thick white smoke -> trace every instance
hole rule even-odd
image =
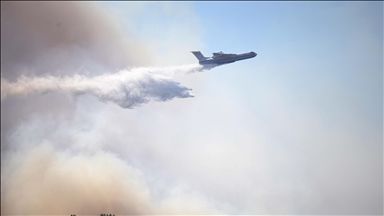
[[[58,77],[49,76],[41,77],[32,77],[20,76],[16,82],[12,83],[1,77],[1,98],[2,100],[11,95],[26,95],[32,93],[38,93],[43,94],[55,91],[60,91],[72,96],[84,94],[90,94],[96,96],[102,101],[115,103],[124,108],[131,108],[137,105],[151,101],[167,101],[176,98],[183,98],[194,97],[189,88],[182,86],[177,82],[171,79],[170,76],[185,74],[201,71],[207,69],[200,65],[187,65],[162,68],[136,68],[129,70],[122,70],[117,73],[100,75],[92,78],[76,74],[74,76]]]
[[[76,100],[76,104],[64,96],[76,97],[81,94],[92,95],[104,102],[111,102],[125,108],[130,108],[152,101],[166,101],[175,98],[194,97],[190,89],[175,81],[172,76],[183,75],[208,69],[196,64],[171,67],[142,67],[148,65],[166,65],[168,60],[182,64],[180,59],[174,60],[170,54],[167,58],[152,51],[165,44],[156,34],[157,40],[152,44],[129,26],[121,22],[132,19],[136,23],[140,23],[141,17],[130,18],[122,17],[97,3],[87,2],[1,2],[1,116],[1,215],[98,215],[102,213],[113,213],[117,215],[138,214],[216,214],[220,213],[210,200],[176,179],[168,179],[160,174],[166,167],[159,167],[159,173],[150,170],[150,164],[139,165],[133,162],[136,159],[127,152],[134,154],[141,148],[156,152],[167,141],[162,139],[151,143],[146,140],[154,132],[150,129],[140,130],[142,119],[139,113],[146,110],[127,112],[115,106],[94,106],[93,101]],[[170,38],[169,53],[182,53],[192,59],[192,55],[185,51],[203,46],[195,42],[183,47],[179,44],[195,40],[196,28],[191,32],[175,27],[164,26],[161,31],[166,35],[177,29],[177,37]],[[192,14],[183,14],[175,18],[173,11],[179,11],[179,7],[170,11],[170,20],[178,20],[184,26],[191,26]],[[116,110],[120,112],[116,121],[112,115]],[[161,18],[166,16],[168,12],[159,10]],[[164,125],[154,130],[164,132]],[[115,149],[118,145],[128,152]],[[39,94],[50,93],[45,97],[39,97]],[[155,56],[161,56],[158,60],[154,64]],[[147,17],[147,11],[143,11],[143,17]],[[145,157],[139,156],[140,160],[145,161]],[[156,109],[154,113],[162,114]]]

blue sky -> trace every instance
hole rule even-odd
[[[63,198],[57,201],[75,213],[88,213],[84,207],[126,214],[289,214],[362,214],[383,214],[383,2],[264,2],[254,1],[143,2],[117,2],[71,3],[68,12],[82,5],[79,14],[59,16],[63,27],[78,24],[85,32],[79,40],[43,48],[35,56],[41,56],[32,67],[36,72],[31,75],[48,74],[56,76],[63,74],[39,72],[47,67],[40,62],[55,62],[47,69],[62,69],[64,74],[79,74],[78,65],[90,76],[112,73],[119,69],[194,65],[198,61],[189,51],[200,50],[206,57],[217,51],[236,53],[255,51],[258,55],[254,58],[214,68],[207,71],[171,77],[192,90],[195,98],[178,98],[164,102],[150,102],[131,109],[124,109],[113,103],[102,103],[96,97],[87,94],[68,99],[61,93],[2,99],[2,116],[9,116],[1,123],[9,129],[2,129],[2,149],[17,149],[4,154],[13,160],[2,165],[2,179],[7,180],[2,189],[2,203],[25,207],[27,213],[50,213],[56,209],[48,205],[54,197],[49,198],[47,191],[65,188],[77,195],[78,199],[66,199],[68,192],[56,191]],[[46,161],[51,169],[37,169],[36,176],[47,176],[50,188],[33,181],[42,191],[40,207],[34,209],[18,201],[6,191],[17,191],[19,180],[28,175],[7,175],[15,170],[30,172],[29,167],[41,167],[37,161]],[[69,183],[59,181],[61,173],[72,173]],[[58,62],[65,64],[68,68],[56,63],[55,51],[62,54]],[[11,74],[2,69],[2,78],[11,79]],[[8,208],[5,213],[21,213],[17,209]],[[106,172],[114,178],[102,178],[101,171]],[[91,194],[98,189],[104,198]],[[38,23],[40,16],[31,16],[31,20]],[[56,13],[52,13],[48,23],[56,19]],[[91,29],[88,23],[93,23],[97,28]],[[64,71],[71,67],[76,69],[70,72]],[[59,10],[51,5],[52,11]],[[32,144],[25,140],[35,140]]]

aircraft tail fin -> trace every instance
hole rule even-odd
[[[192,52],[199,61],[199,62],[202,61],[206,60],[206,57],[199,51],[192,51]]]

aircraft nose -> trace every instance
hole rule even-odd
[[[256,53],[252,51],[251,54],[254,56],[258,55]]]

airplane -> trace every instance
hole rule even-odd
[[[206,57],[199,51],[191,51],[199,61],[199,64],[204,66],[207,65],[211,65],[216,66],[236,62],[234,61],[244,60],[246,59],[255,57],[257,55],[256,53],[252,51],[252,52],[237,54],[228,54],[221,52],[223,51],[217,52],[213,52],[213,56],[211,57]]]

